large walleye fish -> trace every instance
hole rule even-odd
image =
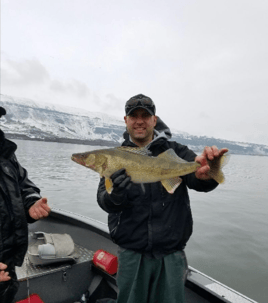
[[[179,177],[192,173],[201,165],[196,162],[188,162],[177,156],[173,149],[169,149],[156,157],[150,156],[150,152],[145,148],[121,147],[96,150],[83,153],[72,154],[72,160],[99,173],[101,177],[105,177],[106,181],[105,182],[107,192],[111,194],[112,188],[112,183],[110,176],[115,172],[122,168],[126,170],[127,175],[131,176],[131,181],[135,183],[151,183],[160,181],[169,193],[173,193],[183,180]],[[226,162],[227,156],[224,155],[209,162],[210,170],[209,175],[219,183],[224,183],[224,176],[221,169]]]

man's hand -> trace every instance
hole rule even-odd
[[[228,151],[227,147],[220,150],[215,146],[211,146],[213,147],[205,147],[203,153],[195,158],[195,161],[199,163],[202,166],[198,168],[195,174],[197,178],[203,180],[208,180],[212,178],[208,175],[208,173],[210,169],[208,162],[208,160],[212,161],[215,158],[220,157]]]
[[[12,278],[8,275],[10,274],[4,270],[7,268],[7,265],[3,263],[0,262],[0,282],[3,282],[8,281]]]
[[[51,210],[47,203],[47,198],[41,198],[41,199],[35,202],[36,203],[32,205],[29,210],[29,214],[32,219],[37,220],[44,218],[48,216]]]
[[[110,197],[113,203],[117,205],[121,205],[126,202],[127,191],[129,190],[132,184],[131,182],[131,178],[127,175],[125,169],[121,169],[116,172],[110,177],[113,183],[113,189],[111,195],[110,193]]]

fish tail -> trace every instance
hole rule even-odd
[[[220,157],[213,159],[215,160],[209,161],[208,161],[210,168],[210,170],[208,174],[209,176],[219,183],[224,183],[225,179],[225,177],[222,171],[223,166],[224,166],[228,163],[230,156],[225,154]]]

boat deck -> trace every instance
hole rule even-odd
[[[28,293],[28,285],[29,287],[30,293],[33,288],[35,293],[38,293],[38,290],[36,281],[40,282],[43,276],[47,276],[51,281],[55,281],[55,277],[57,273],[61,275],[63,280],[68,278],[67,272],[72,268],[73,264],[67,262],[54,264],[43,266],[38,265],[38,266],[33,265],[29,260],[28,256],[26,255],[24,262],[22,266],[16,268],[16,271],[18,278],[23,290],[20,295],[20,299],[28,297],[26,291],[25,293],[26,288]],[[75,249],[79,254],[79,258],[77,259],[75,264],[86,264],[89,262],[91,263],[93,259],[94,251],[88,249],[79,245],[75,244]],[[188,288],[185,288],[186,296],[186,303],[209,303],[209,301],[201,297]],[[94,268],[94,272],[99,275],[103,275],[107,280],[107,276],[109,276],[109,281],[113,283],[116,287],[116,275],[110,276],[106,273],[99,269]],[[50,285],[50,296],[52,292]],[[23,283],[27,285],[23,287]],[[46,302],[51,302],[50,300]]]
[[[19,291],[16,297],[17,301],[27,298],[28,294],[37,293],[45,303],[73,303],[79,301],[81,297],[92,285],[96,284],[100,285],[99,289],[103,290],[104,293],[99,292],[95,299],[107,297],[112,298],[116,298],[117,289],[116,282],[116,275],[110,275],[93,265],[92,260],[94,252],[101,248],[117,256],[118,246],[111,241],[107,228],[107,225],[92,219],[70,213],[60,210],[54,210],[46,220],[41,220],[29,225],[29,232],[42,231],[48,233],[67,233],[73,238],[76,248],[81,254],[76,263],[60,263],[47,266],[35,266],[30,263],[27,256],[22,267],[16,269],[20,283]],[[186,298],[186,303],[252,303],[256,302],[232,290],[200,272],[190,267],[185,288]],[[98,283],[95,282],[99,279]]]

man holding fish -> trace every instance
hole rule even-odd
[[[225,180],[220,167],[225,164],[227,148],[219,150],[214,146],[205,148],[202,154],[198,156],[186,147],[174,141],[170,141],[171,133],[168,127],[155,115],[156,111],[155,105],[151,98],[141,94],[131,98],[126,102],[125,109],[126,116],[124,118],[127,130],[124,134],[124,141],[121,147],[72,155],[73,160],[99,173],[101,177],[97,197],[100,207],[109,213],[108,222],[111,236],[114,242],[119,245],[117,282],[119,290],[117,303],[150,303],[154,302],[165,303],[185,303],[184,286],[187,270],[187,264],[184,248],[192,233],[192,227],[193,223],[187,187],[202,192],[209,192]]]

